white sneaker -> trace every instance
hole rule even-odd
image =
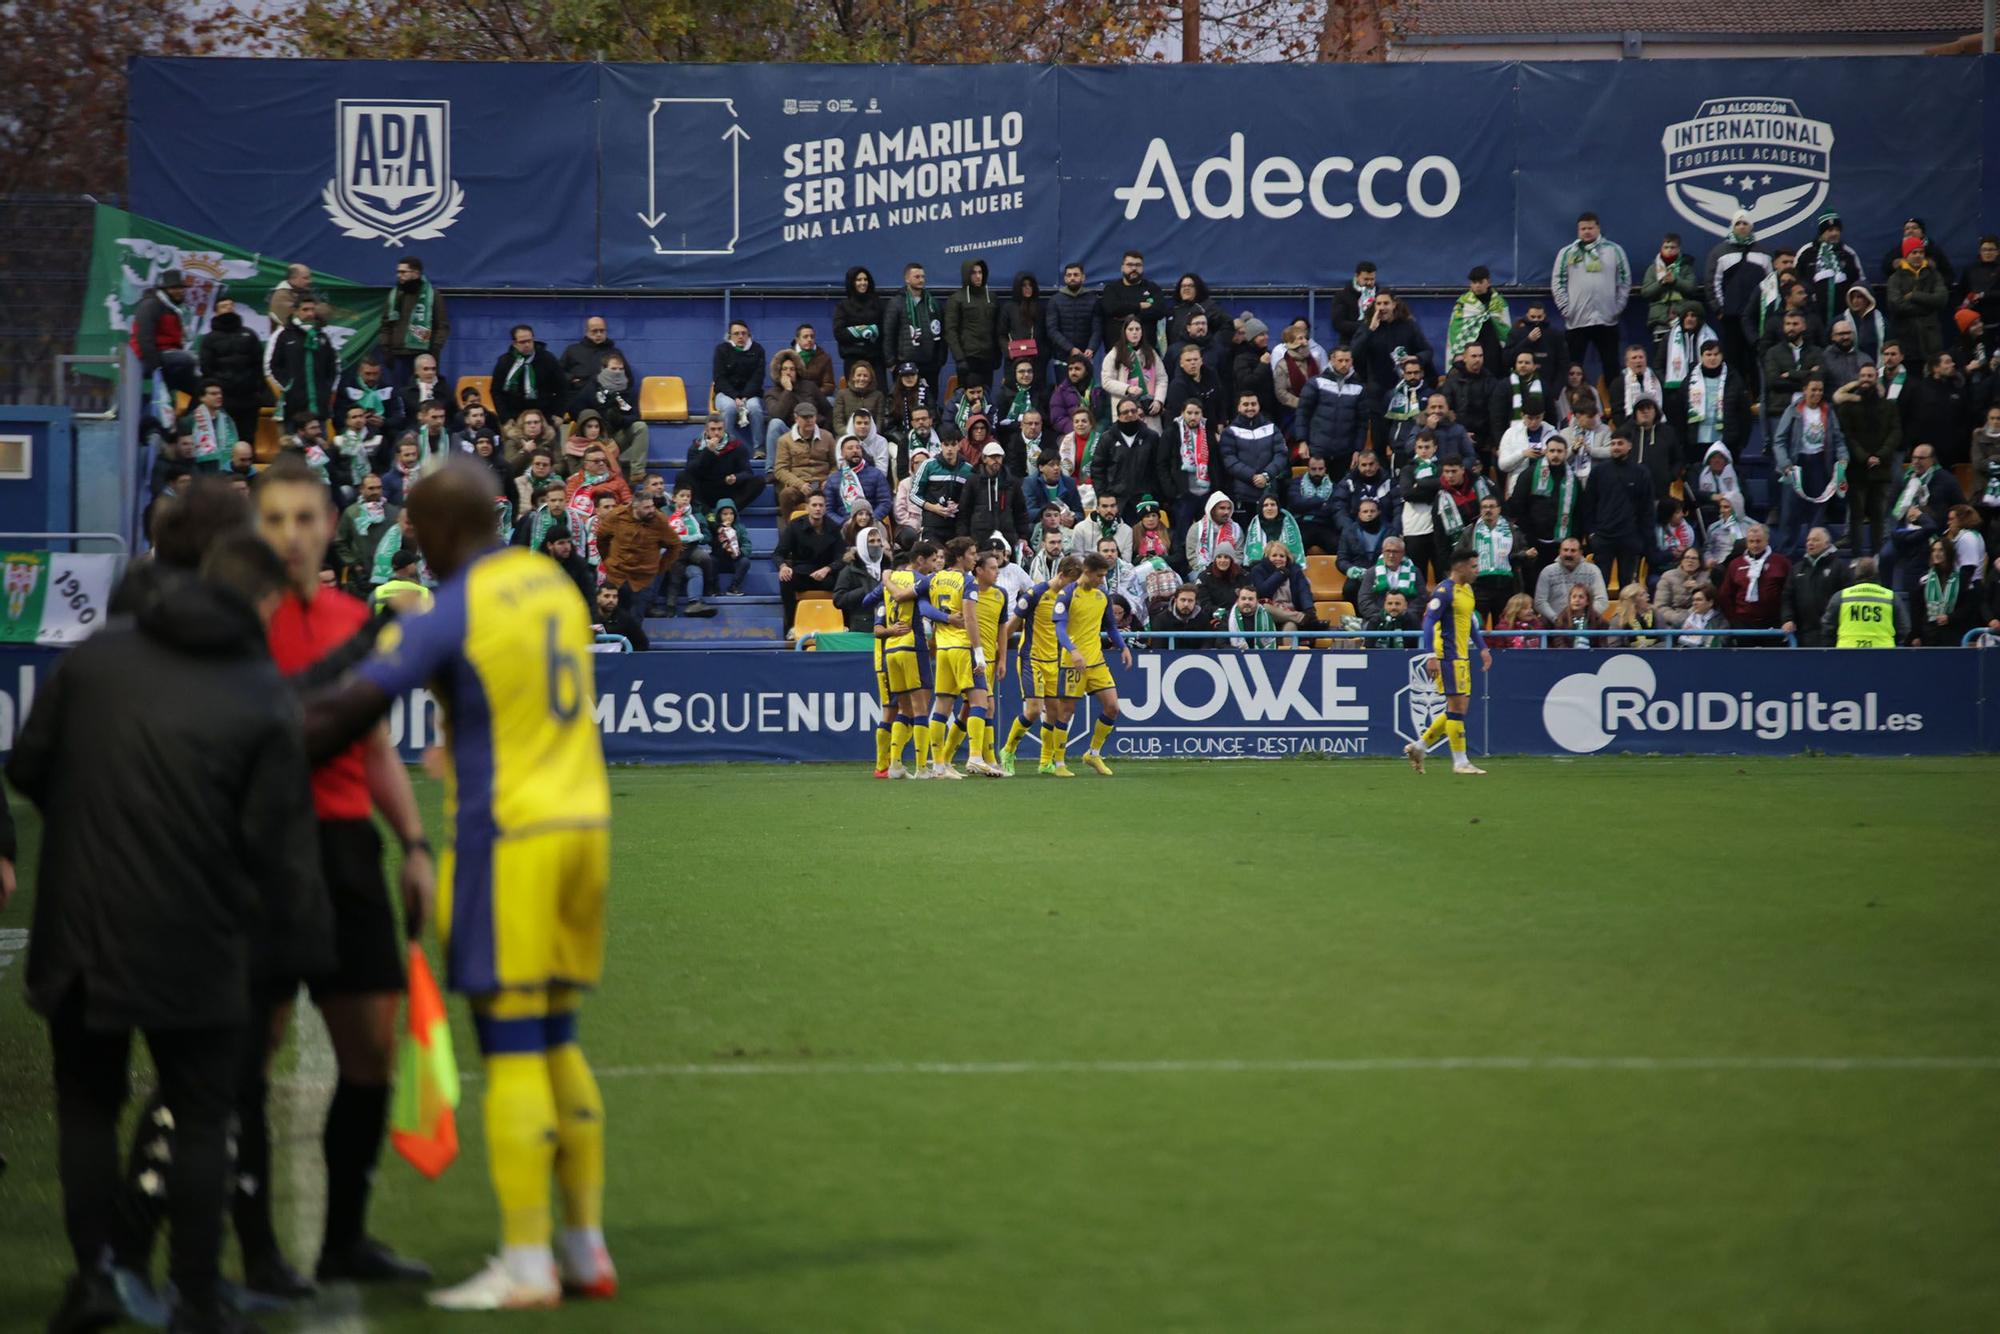
[[[1485,775],[1486,771],[1473,765],[1468,761],[1454,762],[1453,773],[1461,775]]]
[[[561,1304],[561,1289],[551,1260],[545,1282],[529,1283],[519,1278],[501,1257],[495,1256],[474,1276],[456,1286],[431,1292],[427,1297],[428,1304],[438,1309],[463,1312],[487,1312],[504,1310],[552,1308]]]
[[[887,772],[887,778],[891,780],[899,780],[910,776],[908,771],[900,760],[893,762]]]
[[[1419,742],[1409,742],[1404,748],[1404,753],[1415,772],[1421,774],[1425,772],[1426,750]]]
[[[615,1299],[618,1289],[616,1270],[599,1233],[594,1230],[565,1229],[559,1238],[558,1267],[561,1289],[565,1297],[577,1297],[595,1300]]]
[[[968,760],[965,771],[969,776],[988,777],[999,777],[1003,776],[1001,772],[996,766],[990,765],[981,757],[973,757]]]
[[[941,779],[962,780],[965,775],[948,763],[939,763],[933,765],[933,777]]]
[[[932,766],[928,764],[913,764],[907,772],[906,776],[912,780],[924,780],[933,777]]]

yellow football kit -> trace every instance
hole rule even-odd
[[[1109,602],[1102,589],[1088,588],[1079,583],[1066,587],[1056,601],[1052,619],[1062,654],[1062,696],[1075,698],[1116,687],[1104,657],[1103,638],[1107,633],[1122,650],[1122,637],[1109,616]],[[1072,653],[1080,654],[1085,665],[1079,670],[1071,657]]]

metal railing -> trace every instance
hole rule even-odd
[[[1333,627],[1306,629],[1293,627],[1245,631],[1136,629],[1127,633],[1128,638],[1151,641],[1162,639],[1267,639],[1272,638],[1406,640],[1412,649],[1424,647],[1420,630],[1350,630]],[[1777,639],[1796,648],[1796,635],[1779,629],[1682,629],[1673,627],[1617,628],[1594,630],[1509,628],[1481,631],[1486,637],[1535,635],[1545,641],[1552,636],[1600,638],[1648,638],[1668,640],[1683,636],[1698,638]]]

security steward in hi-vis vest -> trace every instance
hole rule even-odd
[[[1889,648],[1907,640],[1911,632],[1908,614],[1903,604],[1890,589],[1874,582],[1876,572],[1873,562],[1864,560],[1856,566],[1856,582],[1841,590],[1829,601],[1823,623],[1826,630],[1836,636],[1836,647]]]

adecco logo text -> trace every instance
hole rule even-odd
[[[1231,133],[1227,154],[1202,160],[1194,168],[1189,185],[1184,187],[1174,155],[1164,138],[1152,138],[1131,185],[1112,189],[1113,196],[1124,204],[1124,219],[1136,219],[1147,202],[1167,199],[1180,220],[1189,220],[1196,212],[1208,219],[1243,219],[1247,203],[1262,218],[1279,221],[1298,215],[1307,205],[1321,217],[1338,220],[1354,215],[1356,204],[1370,217],[1388,220],[1408,210],[1425,219],[1441,218],[1453,210],[1462,192],[1458,168],[1448,157],[1426,155],[1407,165],[1396,156],[1376,156],[1358,164],[1351,158],[1333,154],[1306,165],[1284,156],[1265,157],[1246,173],[1244,133]],[[1383,179],[1401,177],[1401,200]]]
[[[1612,657],[1595,671],[1572,674],[1554,683],[1543,703],[1543,726],[1554,744],[1571,753],[1586,754],[1601,750],[1618,737],[1645,734],[1742,732],[1767,742],[1820,734],[1922,731],[1922,713],[1882,713],[1878,694],[1871,691],[1857,698],[1830,697],[1817,691],[1792,691],[1785,695],[1760,697],[1753,691],[1688,691],[1660,697],[1654,670],[1643,658],[1627,654]]]

